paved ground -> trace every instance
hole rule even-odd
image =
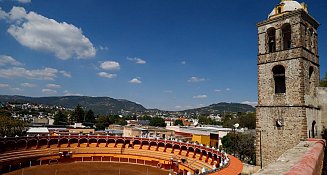
[[[5,174],[6,175],[166,175],[170,172],[152,167],[130,164],[117,163],[103,162],[74,162],[76,163],[56,164],[50,165],[36,166],[15,171]]]

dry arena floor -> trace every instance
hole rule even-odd
[[[164,170],[152,167],[132,164],[117,163],[103,162],[75,162],[73,163],[57,164],[37,166],[22,169],[7,173],[4,175],[166,175],[170,172]]]

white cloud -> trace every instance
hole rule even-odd
[[[182,61],[181,64],[184,65],[186,64],[186,61]]]
[[[8,22],[16,23],[18,25],[22,24],[27,13],[25,9],[22,7],[13,7],[11,11],[8,13],[6,14],[9,16],[7,16],[9,20]]]
[[[108,51],[110,49],[106,46],[101,46],[100,44],[99,49],[99,50],[106,51]]]
[[[61,85],[55,84],[47,84],[47,86],[45,87],[52,89],[57,88],[61,88]]]
[[[4,84],[0,83],[0,88],[8,88],[9,86],[9,84]]]
[[[100,77],[106,78],[110,78],[109,79],[117,77],[117,74],[110,74],[106,72],[99,72],[97,75]]]
[[[100,67],[105,70],[119,70],[120,68],[120,64],[118,62],[114,61],[106,61],[102,63],[101,63]]]
[[[20,84],[23,88],[24,87],[32,88],[38,86],[36,84],[28,83],[22,83]]]
[[[96,50],[90,40],[84,36],[81,29],[71,24],[64,22],[57,22],[56,20],[45,17],[34,12],[28,12],[22,7],[13,7],[11,11],[2,17],[0,19],[2,18],[8,19],[9,23],[11,24],[7,31],[11,35],[22,45],[34,50],[40,51],[44,51],[52,53],[57,57],[64,60],[68,59],[72,57],[83,58],[88,58],[96,56]],[[1,9],[0,14],[4,12]]]
[[[31,3],[31,0],[17,0],[17,2],[22,3]]]
[[[191,83],[193,83],[205,81],[205,79],[204,78],[196,77],[192,77],[187,80],[187,81]]]
[[[20,88],[11,88],[11,91],[17,91],[15,92],[20,91],[24,91]]]
[[[64,96],[82,96],[82,94],[76,93],[72,93],[67,90],[66,90],[62,93],[64,93]]]
[[[135,62],[137,64],[146,64],[146,61],[141,58],[136,57],[132,58],[131,57],[127,57],[127,60]]]
[[[72,74],[63,70],[60,70],[62,71],[58,71],[65,77],[69,78],[73,77],[70,75]]]
[[[166,90],[163,92],[168,93],[173,93],[173,91],[171,90]]]
[[[42,89],[42,92],[45,94],[55,94],[58,92],[56,90],[48,89]]]
[[[245,104],[247,104],[255,107],[258,103],[258,102],[244,101],[240,103]]]
[[[198,104],[197,106],[198,108],[206,106],[203,104]]]
[[[221,90],[220,89],[216,89],[213,91],[217,92],[221,92]]]
[[[13,57],[5,55],[0,55],[0,66],[8,65],[19,66],[23,65],[23,64],[13,58]]]
[[[58,70],[53,68],[36,69],[32,70],[28,70],[24,68],[16,67],[12,67],[14,68],[4,69],[0,69],[0,77],[7,78],[15,78],[15,77],[31,79],[46,80],[55,80],[53,79],[57,77]]]
[[[207,95],[196,95],[198,96],[193,96],[194,99],[202,99],[207,98]]]
[[[230,91],[231,89],[230,88],[226,88],[226,91]]]
[[[138,79],[140,78],[133,78],[133,79],[129,81],[129,83],[136,84],[141,84],[142,82],[142,81]]]
[[[7,19],[8,18],[8,14],[4,11],[3,11],[1,7],[0,8],[0,20]]]

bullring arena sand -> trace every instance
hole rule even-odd
[[[7,173],[4,175],[165,175],[169,174],[169,171],[152,167],[133,164],[118,163],[104,162],[72,162],[74,163],[55,164],[49,165],[35,166],[22,169]]]

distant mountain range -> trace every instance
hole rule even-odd
[[[256,109],[252,106],[247,104],[235,103],[226,103],[222,102],[222,103],[213,104],[208,106],[194,109],[189,109],[182,112],[190,113],[207,114],[213,114],[222,113],[227,112],[225,113],[232,112],[254,112],[255,110]]]
[[[6,95],[0,95],[0,102],[3,103],[12,102],[23,103],[27,103],[42,104],[52,106],[60,106],[73,109],[79,104],[86,109],[92,109],[95,113],[100,114],[119,114],[123,112],[121,111],[136,113],[142,113],[148,111],[146,108],[139,104],[127,100],[119,99],[115,99],[108,97],[100,97],[78,96],[70,96],[48,97],[31,97],[12,95],[14,96]],[[200,108],[185,110],[180,112],[194,113],[205,114],[215,113],[232,112],[242,112],[255,111],[255,108],[249,105],[237,103],[219,103],[217,104],[213,104],[209,106]]]
[[[50,97],[34,97],[16,96],[0,95],[0,102],[6,103],[7,102],[31,103],[53,106],[62,106],[62,107],[74,109],[78,104],[87,109],[92,109],[95,113],[100,114],[114,114],[121,113],[123,109],[124,111],[137,112],[142,112],[146,110],[142,105],[132,102],[127,100],[115,99],[108,97],[99,97],[77,96],[72,96]]]

